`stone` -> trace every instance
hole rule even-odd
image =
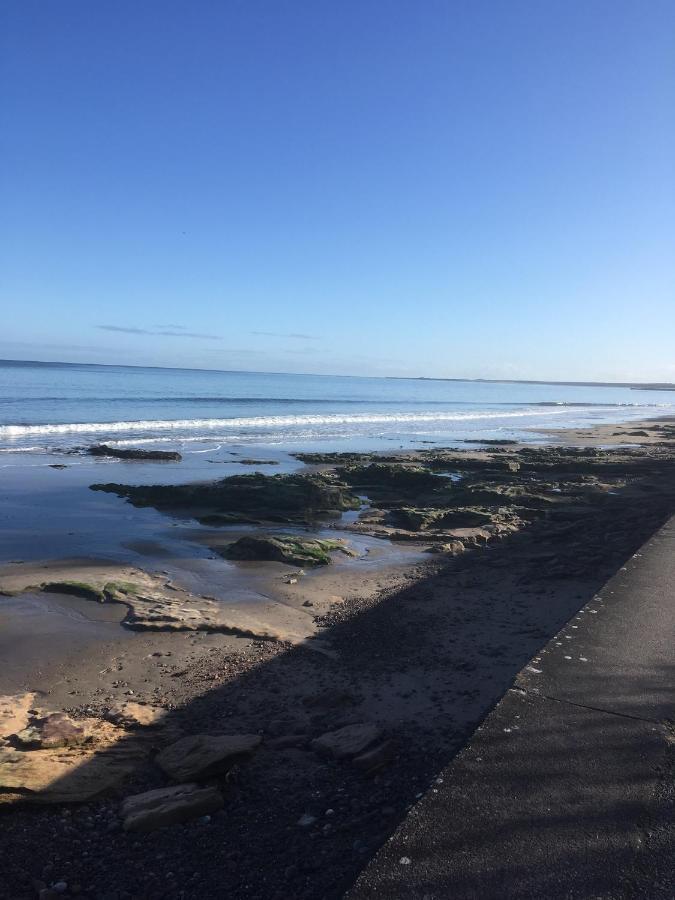
[[[326,733],[312,741],[310,746],[317,752],[339,759],[357,756],[361,754],[381,736],[382,732],[377,725],[370,723],[347,725],[335,731]]]
[[[17,741],[26,748],[39,749],[55,749],[55,748],[76,746],[84,743],[88,738],[85,727],[78,724],[63,712],[53,712],[37,720],[15,735]]]
[[[154,760],[165,773],[177,781],[190,781],[226,773],[234,764],[249,757],[257,749],[261,742],[261,736],[252,734],[226,735],[216,735],[198,734],[185,737],[161,751]]]
[[[449,556],[457,556],[464,552],[465,548],[464,544],[460,540],[452,541],[446,543],[436,544],[428,548],[426,552],[446,555]]]
[[[126,728],[147,727],[158,726],[166,717],[166,710],[160,708],[131,701],[122,701],[112,705],[105,714],[105,718],[112,723]]]
[[[30,719],[30,711],[34,706],[36,694],[29,692],[0,696],[0,740],[5,739],[26,728]]]
[[[202,787],[193,783],[152,790],[125,798],[121,810],[124,831],[150,831],[163,827],[210,815],[223,807],[223,798],[221,793],[216,787]]]

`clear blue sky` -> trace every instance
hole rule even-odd
[[[670,0],[442,0],[194,0],[5,0],[1,12],[2,210],[0,233],[2,321],[0,357],[332,373],[675,381],[675,4]]]

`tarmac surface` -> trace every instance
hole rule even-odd
[[[484,721],[462,752],[454,759],[364,871],[346,897],[350,900],[378,898],[416,900],[484,900],[518,898],[672,899],[675,895],[674,788],[675,750],[675,516],[653,536],[518,676],[513,686]]]

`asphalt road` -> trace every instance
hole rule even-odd
[[[656,533],[523,671],[462,752],[451,763],[361,875],[346,897],[350,900],[377,898],[416,900],[502,900],[531,898],[672,900],[675,896],[675,854],[673,806],[675,683],[675,517]]]

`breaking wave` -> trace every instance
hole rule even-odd
[[[532,408],[508,411],[452,412],[435,411],[408,413],[404,412],[392,413],[316,414],[298,415],[166,420],[148,420],[86,423],[24,424],[0,426],[0,437],[23,437],[31,435],[81,434],[108,434],[120,432],[193,432],[197,430],[210,431],[216,429],[259,429],[263,430],[322,426],[438,422],[464,422],[481,420],[506,419],[542,416],[541,410]],[[567,414],[567,406],[550,408],[545,415]]]

